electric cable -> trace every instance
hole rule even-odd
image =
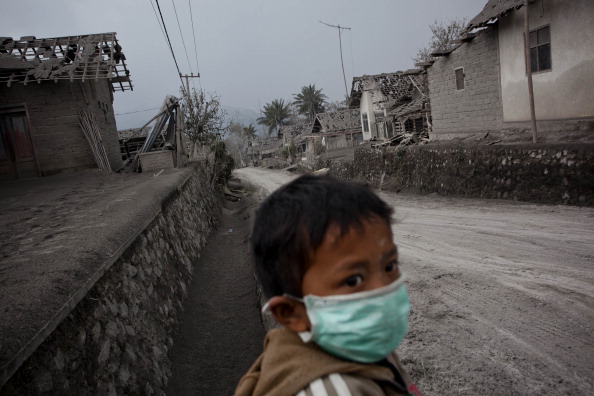
[[[123,113],[117,113],[114,115],[124,115],[137,113],[149,111],[160,109],[160,107],[156,107],[158,108],[153,108],[141,110],[134,111]]]
[[[195,53],[195,57],[197,69],[197,73],[200,77],[200,70],[198,60],[197,50],[196,41],[196,37],[194,25],[192,9],[191,4],[191,0],[188,0],[189,7],[191,20],[192,28],[193,40]],[[198,80],[201,91],[202,89],[201,83],[201,79],[199,76]]]
[[[193,74],[192,67],[190,63],[190,62],[187,49],[182,31],[181,27],[176,8],[174,0],[171,0],[174,10],[178,26],[180,33],[181,38],[185,53],[189,68],[192,74]]]
[[[160,21],[156,10],[152,1],[150,0],[149,1],[152,7],[159,26],[165,40],[167,39],[165,33],[165,32],[162,26]]]
[[[175,63],[182,86],[184,85],[184,83],[181,76],[181,72],[177,61],[175,55],[170,39],[168,33],[160,7],[158,0],[155,0],[163,26],[170,49],[173,58]]]

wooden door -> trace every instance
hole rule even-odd
[[[26,113],[16,113],[0,114],[0,178],[6,179],[27,177],[38,176],[35,155],[33,146],[29,131]]]

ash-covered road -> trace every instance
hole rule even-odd
[[[400,349],[400,355],[423,392],[428,395],[447,394],[559,394],[594,395],[594,209],[562,206],[548,206],[497,200],[466,199],[429,195],[425,196],[381,193],[382,197],[395,208],[394,239],[400,250],[401,267],[409,274],[409,288],[413,307],[409,334]],[[236,176],[269,192],[295,177],[291,173],[258,168],[246,168],[235,171]]]

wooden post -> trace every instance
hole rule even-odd
[[[537,143],[537,130],[535,114],[534,96],[532,75],[531,66],[530,41],[529,34],[530,32],[529,27],[529,23],[528,0],[524,0],[524,18],[525,22],[524,24],[525,46],[525,57],[527,73],[530,107],[531,123],[533,143]]]

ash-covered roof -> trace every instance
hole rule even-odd
[[[334,132],[357,130],[361,129],[360,109],[356,109],[349,109],[331,112],[321,113],[317,114],[314,124],[312,132],[318,133],[322,130],[327,133]]]
[[[280,134],[283,135],[289,134],[292,136],[296,136],[304,133],[308,133],[312,130],[313,123],[300,123],[302,124],[286,125],[282,126],[280,129]]]
[[[16,83],[24,84],[42,81],[110,79],[113,91],[133,90],[125,61],[126,59],[115,33],[101,33],[85,35],[38,39],[32,36],[15,39],[8,37],[0,37],[0,84],[6,84],[10,86]]]
[[[486,26],[488,23],[493,21],[511,10],[521,8],[524,4],[524,0],[489,0],[480,13],[471,20],[466,30],[471,30],[477,28]]]
[[[392,105],[411,100],[415,86],[415,82],[416,76],[410,71],[402,72],[388,73],[376,75],[367,75],[360,77],[353,77],[350,106],[352,108],[359,108],[361,98],[363,91],[372,91],[372,101],[375,103],[388,103]]]

